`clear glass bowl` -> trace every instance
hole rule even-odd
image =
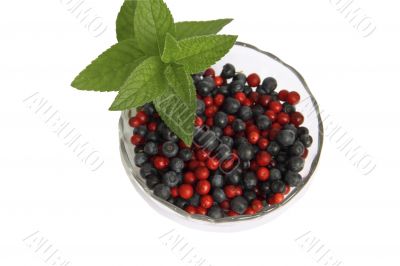
[[[272,54],[263,51],[249,44],[238,42],[225,57],[220,60],[217,64],[213,66],[217,73],[221,71],[224,64],[231,63],[235,66],[237,71],[247,74],[254,73],[258,73],[262,78],[269,77],[274,77],[278,82],[278,86],[277,90],[286,89],[290,91],[294,90],[300,93],[302,99],[300,103],[296,106],[297,110],[303,113],[305,120],[303,125],[310,130],[310,134],[314,140],[313,144],[309,149],[309,153],[305,163],[305,167],[300,173],[303,178],[302,184],[296,188],[293,188],[281,204],[266,207],[263,211],[251,216],[246,216],[226,217],[219,219],[213,219],[207,216],[195,215],[190,215],[183,210],[170,203],[155,196],[151,190],[147,187],[144,179],[139,175],[139,168],[134,165],[134,147],[129,140],[132,135],[132,128],[128,125],[129,118],[135,115],[135,110],[123,111],[121,117],[119,124],[120,147],[122,160],[125,168],[130,179],[133,184],[149,204],[163,214],[181,223],[193,222],[198,221],[214,225],[219,224],[228,224],[232,225],[232,222],[256,220],[258,218],[268,217],[277,210],[280,209],[294,198],[298,198],[297,194],[306,186],[314,172],[318,163],[320,157],[323,141],[323,127],[317,102],[308,87],[302,76],[292,67],[288,65]]]

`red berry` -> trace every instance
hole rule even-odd
[[[270,154],[268,152],[264,151],[260,151],[257,155],[256,158],[257,164],[260,166],[266,166],[270,163],[272,158]]]
[[[214,98],[214,104],[217,106],[221,106],[223,103],[225,98],[223,94],[217,94]]]
[[[290,118],[289,114],[281,112],[281,113],[278,114],[277,118],[277,122],[282,125],[288,124],[290,122]]]
[[[142,143],[144,140],[144,139],[141,135],[137,134],[134,134],[131,138],[131,142],[133,145],[137,145]]]
[[[239,214],[231,210],[230,209],[227,213],[228,216],[231,217],[238,216]]]
[[[192,215],[196,214],[196,207],[195,207],[191,205],[190,205],[186,207],[185,210],[187,212]]]
[[[290,117],[290,119],[291,123],[297,127],[299,127],[304,121],[304,116],[299,112],[293,112]]]
[[[269,143],[268,139],[264,138],[260,138],[257,144],[258,144],[259,148],[261,149],[265,149],[267,148]]]
[[[228,123],[230,124],[234,122],[236,118],[234,115],[228,115]]]
[[[129,123],[130,126],[136,128],[140,126],[141,124],[141,120],[140,122],[139,118],[135,117],[131,117],[133,118],[130,118]]]
[[[272,98],[268,95],[263,95],[259,98],[258,103],[265,107],[268,106],[269,103],[271,99]]]
[[[254,74],[250,74],[247,78],[247,82],[249,86],[253,87],[257,87],[260,83],[260,78],[257,74],[253,73]]]
[[[136,119],[137,117],[141,123],[142,124],[143,124],[147,123],[148,119],[148,115],[144,112],[143,111],[139,111],[136,115]]]
[[[251,204],[252,209],[257,213],[257,212],[261,211],[264,207],[262,201],[258,200],[259,199],[254,199]]]
[[[204,72],[203,76],[205,77],[209,76],[211,77],[215,77],[215,70],[213,68],[209,68]]]
[[[208,107],[212,105],[213,105],[213,98],[210,96],[206,96],[203,100],[206,106]]]
[[[155,122],[151,122],[149,123],[148,123],[147,127],[149,131],[153,132],[156,131],[157,127],[157,123]]]
[[[271,140],[275,140],[277,135],[279,134],[280,130],[279,128],[272,128],[269,133],[269,139]]]
[[[199,127],[203,125],[204,123],[203,119],[200,117],[196,116],[195,121],[195,126]]]
[[[193,171],[194,170],[198,167],[199,167],[199,162],[194,159],[190,161],[189,162],[187,166],[189,169]]]
[[[278,96],[279,100],[284,101],[288,100],[287,99],[287,97],[289,93],[287,90],[281,90],[278,94]]]
[[[207,209],[211,208],[214,202],[214,201],[211,195],[203,195],[200,200],[200,204],[203,208]]]
[[[179,193],[178,192],[178,187],[173,187],[170,189],[170,193],[173,198],[174,198],[178,197]]]
[[[200,149],[196,151],[196,157],[198,161],[206,161],[208,157],[208,152],[203,149]]]
[[[221,167],[224,171],[228,171],[232,169],[234,167],[235,159],[236,158],[230,158],[232,159],[228,159],[222,162]]]
[[[209,181],[207,180],[199,180],[196,186],[196,192],[200,195],[205,195],[209,193],[211,189],[211,185]]]
[[[241,196],[243,194],[243,190],[241,186],[236,186],[236,196]]]
[[[287,100],[286,100],[289,104],[294,105],[298,104],[300,101],[300,97],[299,93],[295,92],[297,91],[294,91],[290,92],[287,96]]]
[[[225,185],[224,191],[225,193],[228,198],[232,198],[236,197],[236,187],[232,185],[227,185],[226,187]]]
[[[214,81],[216,85],[217,86],[219,87],[223,85],[224,83],[224,79],[220,76],[216,76],[214,79]]]
[[[234,131],[232,127],[232,126],[229,125],[225,127],[223,131],[224,133],[224,135],[228,136],[232,136],[234,135]]]
[[[229,200],[227,200],[223,201],[221,204],[220,202],[220,207],[225,210],[229,209],[230,207],[230,205]]]
[[[270,173],[269,169],[265,167],[261,167],[257,170],[257,174],[258,180],[263,181],[267,181],[269,179]]]
[[[304,153],[300,156],[304,159],[307,158],[308,154],[308,152],[309,152],[307,148],[305,148]]]
[[[267,110],[265,113],[265,114],[271,121],[275,121],[277,117],[275,113],[276,112],[270,111],[272,110]]]
[[[285,190],[283,194],[286,195],[290,192],[290,186],[286,185],[285,188]]]
[[[273,196],[268,199],[268,203],[271,204],[277,204],[281,203],[284,199],[284,195],[281,193],[275,193]]]
[[[250,99],[246,98],[242,103],[243,106],[247,106],[250,107],[252,105],[252,101]]]
[[[253,91],[254,92],[251,92],[249,97],[253,102],[257,102],[259,97],[259,94],[258,93]]]
[[[213,117],[208,117],[206,120],[206,124],[208,127],[212,127],[214,125],[214,121]]]
[[[207,209],[203,208],[202,206],[198,206],[196,209],[196,214],[202,215],[206,215],[207,213]]]
[[[219,160],[216,158],[209,158],[206,163],[207,168],[214,171],[218,169],[219,165]]]
[[[196,180],[196,178],[193,172],[187,171],[189,172],[184,173],[183,182],[186,184],[193,184]]]
[[[168,167],[169,163],[169,159],[163,156],[159,155],[157,156],[155,156],[154,159],[153,164],[156,169],[161,170],[166,169]]]
[[[254,215],[256,213],[253,208],[249,207],[248,207],[245,212],[244,214],[247,215]]]
[[[282,129],[282,125],[278,123],[274,123],[271,125],[271,129],[280,129],[278,130]]]
[[[195,170],[195,174],[196,178],[200,180],[204,180],[208,178],[210,174],[209,170],[206,167],[202,166],[204,167],[199,167]]]
[[[188,184],[181,184],[183,185],[179,186],[178,192],[180,197],[187,200],[191,198],[193,195],[194,191],[192,186]]]
[[[252,144],[256,144],[258,141],[260,137],[260,135],[257,131],[253,131],[249,133],[248,136],[248,141]]]
[[[242,102],[246,99],[246,95],[242,92],[237,92],[236,94],[235,92],[234,98],[237,99],[240,103],[244,103]]]
[[[206,118],[207,117],[213,117],[214,115],[218,110],[218,108],[216,106],[212,105],[208,107],[207,107],[205,111]]]
[[[282,108],[282,104],[278,101],[271,101],[268,106],[269,110],[274,111],[272,112],[277,113],[281,112]]]

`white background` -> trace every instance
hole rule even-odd
[[[193,250],[190,255],[206,258],[206,265],[324,265],[324,260],[316,261],[325,252],[343,265],[399,265],[399,195],[397,191],[400,176],[398,169],[399,136],[398,127],[400,22],[398,1],[357,1],[351,5],[370,17],[376,27],[375,31],[368,37],[336,9],[338,0],[273,1],[183,0],[167,0],[176,21],[229,17],[236,18],[223,32],[240,34],[239,40],[250,43],[275,54],[301,72],[325,113],[371,157],[377,168],[366,176],[340,151],[336,142],[326,137],[322,158],[312,182],[303,197],[275,219],[253,228],[227,233],[211,232],[183,226],[161,215],[149,206],[133,188],[120,162],[117,124],[120,113],[107,111],[116,93],[93,93],[74,90],[69,85],[74,76],[96,56],[116,41],[114,21],[122,1],[105,1],[85,0],[84,5],[101,18],[106,31],[98,37],[68,11],[68,0],[38,1],[3,1],[0,11],[1,40],[0,59],[1,90],[0,105],[1,124],[0,153],[0,265],[37,266],[52,265],[40,249],[37,253],[33,238],[47,240],[47,245],[71,265],[190,265],[178,249],[173,249],[163,234],[180,235]],[[82,135],[104,160],[104,165],[94,172],[67,147],[41,115],[34,112],[24,100],[36,92]],[[315,248],[308,253],[312,239],[319,240]]]

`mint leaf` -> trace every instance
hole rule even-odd
[[[165,123],[185,144],[189,146],[192,144],[194,128],[194,111],[183,102],[179,96],[178,96],[171,91],[164,95],[154,100],[153,102],[157,111],[161,118]]]
[[[132,73],[120,89],[119,93],[110,108],[110,110],[123,110],[137,107],[149,102],[163,94],[164,94],[168,87],[163,74],[165,67],[159,57],[153,56],[155,57],[150,57],[142,62]]]
[[[134,38],[134,17],[137,4],[137,0],[125,0],[121,8],[116,21],[116,29],[117,37],[118,41],[122,41],[126,39]]]
[[[185,69],[190,73],[196,73],[201,71],[212,65],[224,56],[232,47],[235,43],[237,36],[225,35],[209,35],[207,36],[203,36],[195,37],[184,39],[178,42],[181,49],[176,57],[176,63],[185,65]]]
[[[179,53],[181,49],[178,42],[171,34],[167,33],[166,37],[165,42],[164,50],[162,55],[161,58],[163,62],[168,63],[173,62],[179,54]]]
[[[195,89],[191,75],[186,72],[183,66],[173,65],[168,65],[165,70],[165,76],[169,86],[176,95],[181,98],[182,101],[189,107],[190,111],[187,115],[192,115],[194,119],[194,114],[196,110],[196,102]]]
[[[137,47],[134,40],[126,40],[114,45],[103,53],[81,72],[74,80],[71,85],[73,87],[82,90],[109,91],[118,90],[136,67],[146,58],[145,54],[140,50]]]
[[[175,33],[175,26],[173,18],[166,4],[161,0],[144,0],[142,1],[138,1],[134,21],[134,26],[135,34],[139,47],[149,55],[159,55],[163,53],[164,45],[166,34],[168,32],[174,35]]]
[[[216,34],[224,27],[232,21],[232,19],[218,19],[220,20],[202,21],[192,21],[180,22],[176,23],[176,38],[179,40],[191,37]]]

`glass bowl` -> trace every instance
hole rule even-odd
[[[176,221],[185,223],[197,221],[214,225],[219,224],[231,224],[235,222],[254,220],[270,216],[293,199],[298,198],[297,194],[307,185],[317,166],[320,157],[323,141],[323,126],[319,111],[318,105],[315,99],[302,76],[292,67],[283,62],[275,56],[246,43],[237,42],[226,56],[213,66],[217,73],[220,73],[224,64],[231,63],[236,66],[236,71],[246,74],[257,73],[263,78],[268,77],[274,77],[278,82],[277,92],[281,89],[286,89],[290,91],[297,91],[301,96],[302,100],[295,108],[304,114],[305,120],[303,125],[309,129],[314,141],[312,145],[309,149],[309,153],[305,163],[305,167],[300,173],[303,178],[301,185],[291,190],[282,203],[275,205],[266,207],[260,212],[255,215],[245,216],[226,217],[219,219],[213,219],[207,216],[196,215],[192,215],[172,204],[155,196],[151,190],[146,186],[145,179],[140,176],[139,169],[134,163],[134,147],[129,140],[132,135],[132,129],[129,125],[129,119],[135,115],[135,111],[131,110],[122,112],[119,124],[120,147],[122,160],[127,173],[132,183],[149,204],[160,212]]]

